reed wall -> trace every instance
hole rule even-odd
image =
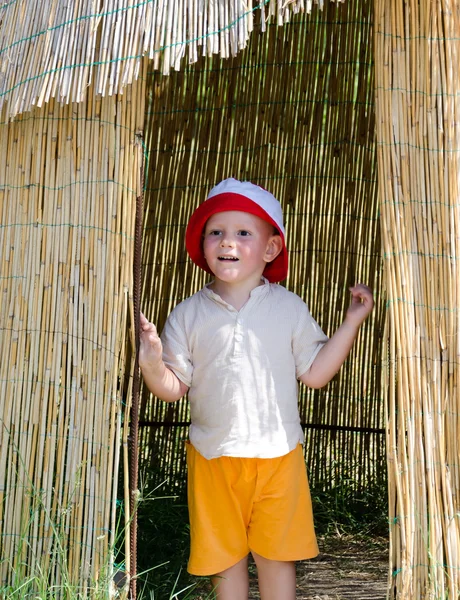
[[[306,457],[313,486],[334,488],[350,480],[354,495],[381,481],[385,452],[381,432],[386,429],[390,519],[389,596],[402,599],[458,598],[460,583],[460,498],[458,380],[459,328],[458,75],[459,1],[371,0],[313,4],[308,0],[284,4],[271,0],[258,4],[228,3],[104,1],[96,11],[91,1],[34,3],[26,10],[14,0],[0,6],[0,143],[5,155],[0,164],[0,351],[0,504],[1,586],[32,579],[39,568],[50,585],[72,582],[86,589],[111,569],[120,438],[124,444],[123,462],[127,465],[127,427],[121,436],[122,417],[128,415],[133,363],[133,261],[135,200],[142,193],[141,166],[146,166],[142,301],[144,310],[161,327],[172,306],[204,285],[205,279],[186,259],[182,239],[187,219],[212,185],[229,175],[268,186],[283,203],[292,265],[285,285],[303,297],[326,332],[333,333],[347,308],[347,287],[359,278],[376,289],[377,307],[343,370],[325,391],[300,393],[301,418],[307,432]],[[174,490],[183,486],[184,458],[182,445],[188,420],[187,403],[164,406],[142,391],[141,470],[153,477],[166,474]],[[142,56],[149,56],[152,73],[143,72]],[[126,520],[130,494],[125,484]]]
[[[4,150],[0,166],[0,258],[1,278],[0,345],[2,356],[0,367],[0,590],[56,590],[56,597],[75,587],[83,594],[111,574],[116,532],[116,506],[121,420],[132,363],[128,354],[132,279],[135,200],[141,192],[140,173],[145,151],[136,136],[143,126],[145,93],[141,79],[122,94],[100,99],[89,90],[87,102],[62,106],[51,100],[44,107],[18,116],[14,122],[7,122],[4,111],[0,125],[0,147]]]
[[[387,295],[389,366],[385,371],[388,400],[387,452],[389,481],[390,553],[391,595],[398,598],[458,598],[460,587],[460,470],[458,446],[460,437],[459,388],[459,327],[460,275],[457,262],[460,250],[459,173],[459,92],[458,61],[460,57],[459,3],[379,1],[375,5],[375,39],[377,138],[381,224]]]

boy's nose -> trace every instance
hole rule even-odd
[[[232,237],[231,239],[231,236],[223,236],[221,240],[221,247],[233,246],[234,245],[234,241]]]

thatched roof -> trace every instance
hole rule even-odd
[[[146,56],[153,60],[154,69],[161,69],[166,75],[172,69],[179,70],[185,56],[191,64],[197,61],[199,54],[209,55],[218,53],[223,57],[234,55],[245,47],[256,18],[260,20],[263,31],[267,19],[274,19],[281,25],[290,20],[290,14],[302,11],[310,12],[314,3],[322,7],[324,0],[252,0],[247,3],[243,0],[116,0],[105,0],[96,6],[94,0],[59,0],[24,3],[11,0],[0,7],[0,109],[7,102],[7,116],[11,118],[36,106],[40,107],[52,97],[63,103],[84,101],[88,86],[95,82],[95,93],[105,96],[119,92],[138,77],[142,58]]]

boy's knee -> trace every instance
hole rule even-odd
[[[278,600],[281,598],[284,600],[295,600],[296,596],[296,571],[295,562],[291,561],[283,561],[271,560],[261,556],[254,552],[251,552],[256,563],[258,573],[259,589],[262,600]]]
[[[251,553],[253,557],[259,572],[264,571],[269,571],[275,574],[285,574],[288,576],[294,574],[295,577],[296,563],[293,561],[286,561],[272,560],[262,556],[253,551]]]
[[[211,584],[217,600],[246,600],[249,592],[248,564],[248,557],[246,556],[235,564],[223,571],[211,577]]]

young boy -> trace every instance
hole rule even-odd
[[[209,575],[219,600],[247,600],[249,590],[247,560],[250,551],[257,565],[261,600],[294,600],[296,595],[295,561],[315,557],[318,551],[314,530],[309,490],[302,450],[303,436],[297,405],[297,380],[313,388],[322,387],[332,379],[346,358],[361,325],[374,306],[371,290],[362,284],[350,288],[352,300],[343,323],[331,339],[327,339],[300,298],[276,283],[287,277],[288,259],[280,204],[269,192],[251,183],[228,178],[216,186],[191,217],[186,233],[186,248],[192,260],[215,278],[203,289],[177,306],[168,318],[160,340],[154,327],[142,314],[139,363],[146,383],[152,393],[167,402],[176,401],[188,392],[191,412],[190,440],[187,444],[188,490],[191,537],[191,547],[188,571],[197,575]]]

